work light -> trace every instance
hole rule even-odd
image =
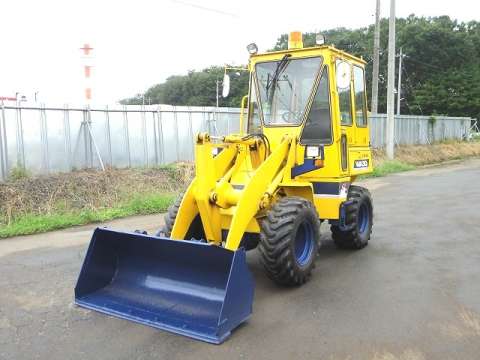
[[[316,34],[316,45],[324,45],[325,43],[325,36],[322,34]]]
[[[249,54],[253,55],[257,54],[258,50],[258,48],[256,44],[254,43],[249,43],[251,44],[247,45],[247,49],[249,53]]]

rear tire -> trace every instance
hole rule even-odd
[[[346,225],[351,227],[350,230],[343,231],[336,225],[331,225],[332,237],[336,246],[343,249],[353,249],[358,250],[367,246],[370,239],[373,223],[373,208],[371,196],[369,191],[362,187],[352,185],[349,189],[347,200],[352,202],[350,205],[346,206]]]
[[[168,208],[168,212],[164,217],[164,223],[165,223],[161,229],[157,231],[156,236],[170,238],[173,227],[184,195],[182,192],[177,198],[173,204]],[[205,236],[202,223],[199,214],[193,220],[185,237],[186,240],[192,240],[190,239],[200,240],[204,240]]]
[[[261,226],[259,250],[261,255],[261,262],[265,269],[267,276],[280,285],[290,286],[303,284],[308,280],[315,265],[315,260],[318,253],[320,234],[320,223],[316,209],[311,202],[299,197],[285,197],[277,202],[268,213],[266,218],[262,222]]]
[[[167,213],[164,217],[164,225],[157,231],[156,236],[166,237],[170,237],[173,227],[184,194],[180,194],[175,201],[168,209]]]

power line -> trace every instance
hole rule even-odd
[[[402,70],[405,76],[406,80],[405,85],[407,85],[411,94],[415,93],[414,92],[414,90],[410,80],[410,78],[407,72],[405,67],[402,67]],[[420,111],[421,115],[423,115],[423,111],[418,101],[415,101],[416,105]],[[407,97],[405,97],[405,103],[410,112],[411,115],[412,113],[412,112],[408,102]]]
[[[427,63],[424,62],[409,56],[405,56],[405,58],[406,58],[413,61],[435,69],[441,70],[445,70],[444,69],[438,66]]]
[[[399,58],[399,65],[398,76],[397,95],[397,115],[400,115],[401,109],[401,97],[402,77],[402,61],[405,56],[403,53],[402,47],[400,47],[400,52],[398,56]]]
[[[227,12],[222,10],[204,6],[196,4],[181,0],[170,0],[171,2],[198,9],[205,11],[216,13],[222,15],[231,17],[235,18],[239,18],[240,17],[236,14]]]

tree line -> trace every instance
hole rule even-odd
[[[401,46],[405,56],[403,60],[401,99],[401,112],[405,114],[466,116],[480,118],[480,21],[460,22],[445,16],[427,18],[411,15],[396,20],[396,41],[397,51]],[[165,82],[150,87],[145,93],[120,101],[124,104],[142,104],[144,98],[153,104],[162,104],[200,106],[216,106],[216,81],[223,78],[223,66],[212,66],[200,71],[189,71],[187,75],[170,76]],[[365,27],[356,29],[338,28],[321,31],[326,37],[326,42],[366,60],[367,90],[370,98],[372,71],[374,26]],[[388,19],[381,19],[379,94],[379,112],[386,112],[387,59],[388,55]],[[232,73],[230,97],[220,100],[220,106],[239,107],[242,96],[248,92],[248,72]],[[288,35],[283,33],[278,39],[272,50],[287,49]],[[314,46],[316,33],[304,33],[304,46]],[[395,74],[398,78],[398,66]]]

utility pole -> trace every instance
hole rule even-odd
[[[374,37],[373,60],[372,88],[371,110],[372,114],[377,114],[378,110],[378,90],[379,68],[379,58],[380,36],[380,0],[376,0],[375,24]]]
[[[390,8],[389,31],[388,56],[388,69],[387,92],[387,110],[386,143],[386,152],[389,159],[394,159],[394,132],[395,128],[394,109],[395,97],[394,90],[395,84],[395,35],[395,0],[390,0]]]
[[[402,74],[402,60],[404,56],[402,51],[402,47],[400,47],[399,57],[398,74],[397,96],[397,115],[400,115],[401,98],[401,94]]]
[[[218,111],[219,103],[219,86],[220,80],[217,79],[216,82],[216,107]]]
[[[215,135],[217,132],[217,124],[216,126],[218,119],[219,101],[219,85],[220,81],[217,77],[216,82],[216,107],[215,107],[213,123],[214,131]]]

